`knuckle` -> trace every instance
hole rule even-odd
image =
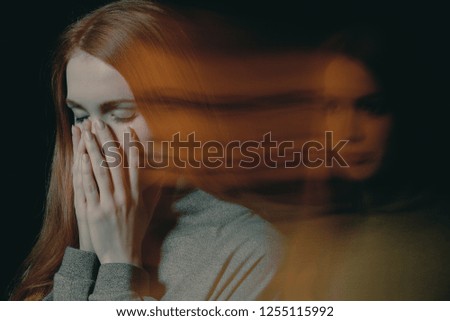
[[[108,173],[108,169],[106,167],[102,166],[102,165],[100,162],[99,170],[98,172],[100,176],[105,177],[107,177]]]
[[[108,201],[102,201],[101,203],[101,207],[104,212],[109,213],[113,212],[115,208],[114,204],[112,202]]]
[[[126,217],[129,211],[129,207],[126,205],[124,204],[118,207],[119,214],[120,212],[121,214],[121,215]]]
[[[126,197],[122,194],[118,194],[115,198],[115,203],[118,208],[123,209],[127,207],[128,205],[128,201]]]
[[[114,202],[114,201],[109,198],[106,198],[100,197],[99,202],[99,206],[101,209],[101,211],[107,214],[115,212],[116,206]]]
[[[135,208],[139,207],[138,206],[138,201],[134,199],[131,199],[129,202],[129,207],[134,209]]]
[[[116,199],[115,203],[117,207],[124,207],[122,206],[126,205],[126,201],[125,198],[121,197],[116,197]]]
[[[94,184],[89,183],[87,184],[86,184],[85,188],[85,192],[91,194],[93,194],[98,191],[97,190],[96,186],[94,186]]]

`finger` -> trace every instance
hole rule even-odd
[[[104,201],[108,201],[112,200],[112,183],[110,178],[109,169],[106,165],[106,163],[97,143],[96,139],[90,131],[85,131],[83,137],[89,157],[91,161],[91,165],[93,172],[94,177],[100,192],[100,196]]]
[[[79,128],[76,126],[72,125],[71,132],[72,130],[72,135],[73,153],[73,157],[74,157],[73,161],[75,162],[76,153],[78,145],[80,141],[81,136],[81,132]]]
[[[82,183],[81,170],[81,165],[80,158],[76,157],[72,170],[72,180],[74,193],[74,197],[75,207],[80,206],[84,204],[85,203],[84,194]]]
[[[133,199],[137,200],[139,196],[140,191],[139,170],[139,158],[140,150],[136,147],[131,147],[128,154],[128,165],[130,188],[131,195]],[[134,146],[140,146],[133,143],[137,143],[137,137],[134,132],[128,127],[128,131],[131,135],[133,141],[132,142]]]
[[[82,177],[82,156],[85,152],[85,146],[84,142],[81,138],[81,127],[75,126],[79,132],[80,136],[80,140],[78,143],[76,152],[74,157],[75,159],[73,167],[73,179],[74,197],[76,208],[80,209],[84,208],[86,204],[86,200],[84,192]]]
[[[85,195],[87,207],[92,207],[98,203],[99,198],[98,191],[96,183],[94,179],[90,160],[88,154],[84,153],[82,157],[82,176],[84,195]]]
[[[85,132],[84,128],[83,130],[80,130],[80,140],[77,147],[77,158],[81,158],[82,155],[86,152],[85,143],[83,139],[82,138],[84,132]]]
[[[76,180],[76,183],[79,188],[82,188],[82,155],[87,152],[86,151],[85,147],[85,143],[83,139],[81,139],[81,129],[80,132],[80,139],[79,143],[77,147],[76,157],[76,161],[78,173],[75,177],[74,175],[74,180]],[[84,195],[84,191],[81,195],[83,195],[83,201],[85,201]]]
[[[123,164],[119,165],[111,166],[109,168],[111,176],[113,188],[114,188],[114,193],[116,194],[126,195],[126,182],[124,178]],[[117,141],[110,130],[103,121],[97,120],[94,124],[96,131],[99,144],[101,146],[109,142],[115,142]],[[110,166],[112,164],[106,163]]]
[[[82,124],[84,130],[87,131],[92,131],[92,123],[90,119],[86,119]]]

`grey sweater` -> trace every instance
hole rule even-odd
[[[180,214],[177,224],[164,240],[158,274],[159,282],[163,284],[166,290],[162,300],[255,300],[273,277],[282,259],[282,238],[269,224],[245,208],[221,201],[198,189],[179,200],[175,204],[175,208]],[[95,254],[67,247],[59,272],[55,273],[53,290],[44,300],[154,300],[144,294],[149,285],[147,272],[132,265],[116,263],[100,265]]]

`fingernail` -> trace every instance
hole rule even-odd
[[[71,127],[71,132],[73,136],[75,133],[75,129],[73,124]]]
[[[85,152],[82,157],[83,162],[87,162],[86,163],[89,161],[89,158],[87,154]]]
[[[101,120],[96,120],[95,123],[95,127],[96,125],[97,129],[100,129],[101,130],[105,128],[105,125],[103,121]]]
[[[128,133],[129,132],[132,139],[136,139],[137,138],[135,133],[133,129],[132,128],[128,126],[127,129]]]

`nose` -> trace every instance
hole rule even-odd
[[[89,128],[94,134],[98,134],[96,132],[96,126],[94,125],[97,121],[101,119],[100,117],[93,115],[92,114],[89,118]]]
[[[357,107],[353,106],[349,109],[348,121],[347,138],[350,142],[350,143],[355,142],[359,142],[363,140],[364,138],[364,129],[362,119],[361,111],[355,108]]]

